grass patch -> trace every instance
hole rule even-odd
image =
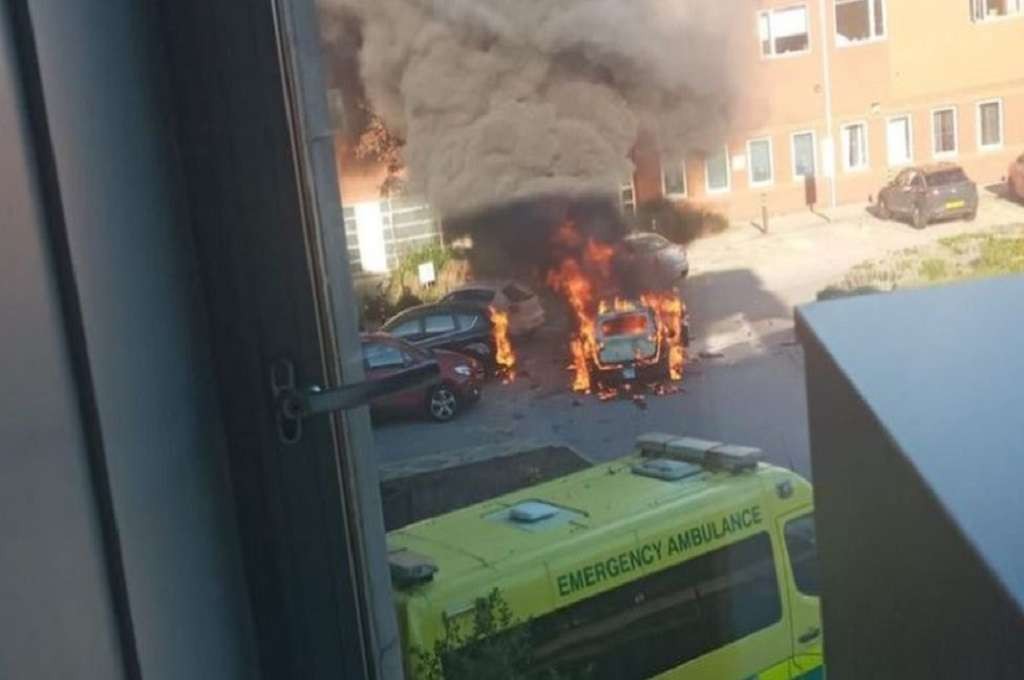
[[[818,292],[818,299],[825,299],[956,281],[1003,275],[1024,273],[1024,225],[1012,225],[981,233],[969,233],[941,239],[936,242],[918,247],[899,250],[882,259],[865,261],[851,268],[841,280]]]

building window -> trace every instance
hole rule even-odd
[[[865,123],[855,123],[842,127],[843,164],[845,170],[852,171],[868,168],[867,139],[867,128]]]
[[[982,102],[978,103],[978,146],[983,149],[988,149],[1001,147],[1003,143],[1003,123],[1002,102],[997,100]]]
[[[773,180],[773,169],[772,146],[770,138],[762,138],[749,141],[747,146],[748,158],[748,169],[750,186],[762,186],[771,184]]]
[[[887,123],[887,149],[888,165],[894,167],[909,164],[913,161],[913,152],[911,121],[910,116],[897,116],[889,119]]]
[[[681,198],[687,196],[686,173],[685,161],[670,161],[662,163],[662,185],[664,197],[672,198]]]
[[[885,34],[884,0],[835,0],[836,32],[836,46],[845,46],[864,41],[883,38]]]
[[[983,21],[1007,16],[1024,14],[1024,0],[970,0],[971,10],[971,16],[974,21]]]
[[[624,215],[634,215],[636,211],[635,187],[631,176],[629,179],[621,184],[619,190],[620,206]]]
[[[720,193],[728,191],[730,187],[730,173],[728,153],[727,149],[724,145],[718,152],[708,156],[705,161],[706,185],[708,193]]]
[[[948,108],[932,111],[933,149],[933,155],[937,156],[948,155],[955,155],[957,151],[957,125],[955,108]]]
[[[806,6],[799,6],[760,12],[758,16],[762,56],[769,57],[793,53],[807,52],[809,48],[808,15]]]
[[[815,176],[815,140],[813,131],[794,133],[792,140],[793,174],[794,178],[799,180]]]

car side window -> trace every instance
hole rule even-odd
[[[453,317],[449,314],[435,314],[426,316],[424,320],[424,328],[426,333],[440,333],[454,331],[456,327]]]
[[[820,592],[815,527],[813,514],[809,513],[785,523],[784,533],[787,550],[792,568],[794,581],[798,591],[807,595],[818,596]]]
[[[925,181],[923,176],[919,173],[915,173],[912,180],[911,185],[914,188],[925,188]]]
[[[378,343],[363,345],[363,355],[366,366],[370,369],[377,369],[401,367],[406,364],[406,358],[403,352],[397,348],[389,345]]]
[[[477,323],[480,318],[478,314],[473,314],[466,313],[462,314],[457,314],[456,319],[460,330],[467,330],[473,328]]]
[[[398,337],[407,337],[421,332],[421,319],[410,319],[400,323],[388,331],[391,334]]]

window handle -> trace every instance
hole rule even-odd
[[[810,642],[814,640],[819,637],[821,633],[821,629],[817,627],[812,627],[804,633],[797,638],[799,643],[805,644]]]

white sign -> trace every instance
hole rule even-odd
[[[420,285],[426,285],[434,283],[436,279],[434,263],[431,260],[420,264],[418,267],[418,274]]]
[[[737,172],[745,170],[747,165],[746,160],[746,154],[736,154],[738,155],[733,155],[731,160],[732,166],[732,170]]]

